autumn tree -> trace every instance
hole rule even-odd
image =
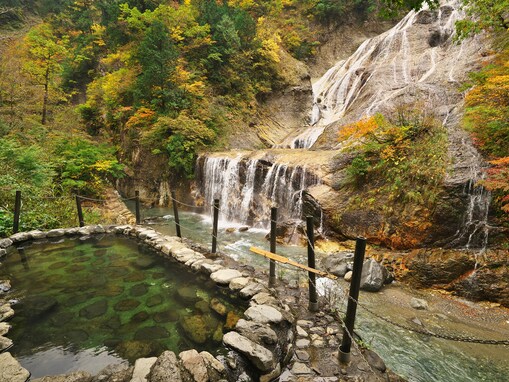
[[[25,38],[25,48],[28,54],[24,65],[24,69],[32,79],[35,84],[43,88],[41,119],[43,126],[47,121],[47,112],[51,90],[57,90],[57,79],[61,69],[61,63],[65,56],[66,52],[65,44],[66,38],[58,38],[54,33],[50,24],[43,23],[33,28],[32,28]]]

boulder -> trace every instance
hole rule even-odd
[[[362,270],[360,286],[361,289],[372,292],[376,292],[380,290],[384,284],[385,279],[384,274],[383,266],[377,262],[373,259],[369,259],[364,262]]]
[[[49,231],[48,231],[46,235],[49,238],[54,238],[61,237],[65,235],[65,230],[63,229],[53,229]]]
[[[0,293],[4,293],[9,291],[11,289],[11,285],[10,280],[0,280]]]
[[[222,285],[226,285],[230,283],[230,281],[234,279],[242,276],[242,273],[236,270],[230,269],[222,269],[217,271],[210,274],[210,278],[215,282]]]
[[[128,382],[132,379],[133,368],[125,364],[113,364],[107,366],[98,373],[92,380],[92,382]]]
[[[240,277],[238,278],[232,279],[229,284],[229,288],[234,291],[240,290],[247,286],[249,282],[249,278],[244,277]]]
[[[184,334],[194,342],[198,344],[204,344],[207,340],[212,334],[209,330],[203,316],[199,315],[194,316],[187,316],[180,319],[179,323],[184,332]]]
[[[6,321],[7,320],[14,316],[14,311],[11,307],[10,304],[3,304],[5,305],[0,305],[0,322]]]
[[[13,345],[13,341],[11,339],[1,336],[0,337],[0,352],[2,352],[8,349]]]
[[[13,241],[11,239],[7,238],[3,239],[0,239],[0,248],[4,249],[10,247],[13,243]]]
[[[275,366],[274,355],[267,349],[236,332],[229,332],[223,336],[223,340],[224,344],[239,352],[248,358],[256,368],[263,372],[271,371]]]
[[[176,355],[170,351],[165,351],[158,357],[151,370],[149,376],[149,382],[165,382],[169,381],[178,382],[182,382],[180,371]]]
[[[30,373],[20,365],[18,361],[8,352],[3,352],[5,353],[0,353],[0,381],[17,382],[23,382],[27,381],[30,376]]]
[[[195,349],[191,349],[180,353],[179,356],[183,366],[192,377],[194,382],[209,382],[207,368],[203,359],[200,355]]]
[[[7,334],[12,327],[11,325],[5,322],[0,322],[0,336]]]
[[[244,298],[250,298],[259,293],[268,291],[267,290],[267,288],[263,285],[257,282],[251,282],[245,287],[240,290],[240,296]]]
[[[209,380],[213,382],[218,381],[225,379],[226,375],[226,371],[224,365],[209,353],[203,350],[200,354],[205,364],[209,378]]]
[[[27,240],[31,239],[31,237],[30,233],[26,232],[21,232],[14,234],[9,237],[14,243],[22,242]]]
[[[265,305],[256,305],[247,309],[244,314],[247,318],[253,321],[261,324],[272,323],[280,323],[283,319],[283,315],[278,310],[271,306]]]
[[[353,263],[353,252],[347,251],[340,251],[342,252],[333,253],[327,256],[322,262],[323,267],[326,271],[339,277],[344,277],[346,273],[352,269]]]
[[[153,357],[149,358],[141,358],[136,360],[134,367],[133,373],[130,382],[146,382],[148,381],[147,377],[149,374],[152,367],[155,363],[157,361],[157,357]]]

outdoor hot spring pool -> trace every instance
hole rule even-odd
[[[154,251],[140,245],[136,241],[112,235],[106,235],[85,240],[69,240],[56,244],[46,243],[27,246],[22,250],[13,249],[0,265],[0,279],[10,279],[13,286],[7,298],[19,300],[13,307],[16,313],[11,322],[13,327],[8,335],[14,342],[14,346],[9,350],[34,377],[59,374],[81,369],[95,374],[108,364],[131,362],[140,357],[156,356],[166,349],[177,353],[189,349],[206,350],[216,355],[223,351],[221,344],[223,332],[237,320],[242,310],[238,301],[229,300],[215,285],[199,280],[197,276],[178,263],[158,256]]]

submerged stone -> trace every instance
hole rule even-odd
[[[145,275],[143,273],[137,272],[133,272],[123,278],[123,281],[128,282],[137,282],[142,281],[145,279]]]
[[[135,332],[134,339],[137,340],[155,340],[169,337],[170,335],[168,331],[164,328],[159,326],[152,326],[148,327],[144,327]]]
[[[79,315],[88,319],[90,319],[104,315],[107,311],[108,305],[106,300],[100,300],[91,304],[80,310]]]
[[[58,305],[58,301],[54,298],[49,296],[33,296],[29,297],[22,302],[24,306],[24,316],[32,320],[36,319],[48,313],[54,309]]]
[[[121,321],[119,316],[117,314],[109,319],[108,320],[105,324],[105,327],[112,329],[118,329],[121,325]]]
[[[88,333],[86,331],[78,329],[74,329],[74,330],[67,331],[64,335],[64,339],[70,342],[75,343],[79,343],[87,340],[89,337]]]
[[[179,313],[175,310],[166,310],[168,311],[158,312],[153,315],[153,320],[158,323],[175,322],[179,320]]]
[[[64,325],[70,321],[74,318],[74,314],[70,312],[62,312],[52,316],[50,320],[53,326],[58,327],[60,327]]]
[[[136,297],[141,296],[147,293],[149,289],[149,286],[143,283],[139,284],[138,284],[132,287],[131,288],[129,292],[131,296]]]
[[[217,313],[222,316],[224,316],[227,314],[228,310],[226,306],[218,299],[216,298],[212,298],[210,302],[210,307]]]
[[[65,261],[59,261],[54,263],[53,263],[47,268],[53,270],[63,268],[69,264]]]
[[[110,266],[105,269],[105,274],[110,278],[116,278],[123,277],[129,272],[127,268],[120,266]]]
[[[145,321],[150,317],[148,313],[144,311],[141,311],[132,316],[130,321],[136,323],[140,323]]]
[[[145,305],[148,307],[153,307],[159,305],[163,302],[163,296],[159,294],[158,294],[148,298]]]
[[[146,269],[150,268],[156,263],[156,259],[152,257],[143,257],[136,259],[135,264],[138,268],[142,269]]]
[[[201,299],[197,296],[197,291],[196,287],[186,286],[177,289],[176,294],[179,300],[180,300],[186,305],[191,305],[195,303]]]
[[[114,309],[117,311],[127,311],[132,310],[139,306],[140,302],[136,300],[132,299],[125,299],[115,304]]]

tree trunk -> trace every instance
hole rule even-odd
[[[44,91],[43,103],[42,114],[42,122],[41,120],[42,125],[46,125],[47,113],[47,107],[49,95],[49,78],[50,68],[48,63],[45,74]]]

